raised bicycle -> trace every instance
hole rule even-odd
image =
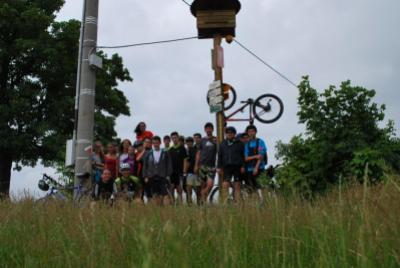
[[[276,95],[267,93],[262,95],[255,99],[250,98],[245,101],[241,101],[242,107],[241,105],[238,109],[227,115],[225,115],[225,122],[239,122],[244,121],[249,122],[253,125],[255,118],[262,123],[266,123],[266,124],[275,122],[280,119],[284,111],[284,106],[282,100]],[[223,84],[224,112],[232,108],[236,102],[237,96],[236,90],[228,84]],[[232,118],[241,111],[242,114],[247,107],[249,107],[249,116],[246,118]],[[206,101],[209,102],[208,96]]]

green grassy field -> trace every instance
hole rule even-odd
[[[261,209],[250,204],[224,207],[163,207],[145,206],[109,208],[101,207],[78,209],[68,206],[35,206],[29,201],[14,203],[0,202],[0,267],[7,267],[400,267],[400,185],[392,181],[383,185],[370,188],[354,187],[346,190],[333,192],[312,202],[294,198],[289,200],[280,197],[269,199],[266,207]]]

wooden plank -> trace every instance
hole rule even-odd
[[[232,28],[236,27],[236,15],[234,11],[228,10],[215,10],[213,11],[199,11],[197,14],[197,26],[199,29],[210,28]]]

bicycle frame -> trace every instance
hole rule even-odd
[[[251,108],[253,104],[253,100],[248,100],[240,107],[239,108],[228,115],[225,116],[225,121],[228,122],[250,122],[250,124],[253,124],[254,122],[254,117],[255,119],[253,112]],[[249,106],[249,117],[247,118],[231,118],[240,112],[242,112],[247,108],[245,107]]]

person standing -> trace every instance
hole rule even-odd
[[[225,131],[226,137],[220,145],[218,155],[218,166],[219,178],[223,181],[222,185],[223,191],[221,191],[223,194],[223,200],[225,200],[230,186],[233,178],[234,197],[235,201],[239,201],[241,188],[241,181],[245,172],[244,144],[239,140],[235,138],[236,133],[236,129],[233,127],[226,127]]]
[[[150,183],[151,187],[152,194],[155,199],[157,204],[161,205],[165,205],[169,204],[169,196],[167,187],[167,183],[168,183],[166,178],[172,174],[172,163],[169,154],[164,150],[160,148],[161,142],[161,138],[156,135],[153,139],[153,148],[150,152],[146,154],[144,161],[143,168],[143,176],[146,183]]]
[[[136,141],[144,141],[145,137],[146,138],[152,139],[153,135],[154,134],[150,131],[146,130],[147,127],[145,123],[144,122],[140,122],[136,127],[134,131],[136,134]]]
[[[195,174],[194,169],[196,161],[196,157],[197,151],[196,147],[194,145],[194,140],[192,137],[188,137],[187,136],[186,141],[188,160],[188,164],[187,175],[186,184],[187,202],[188,204],[192,204],[192,191],[194,190],[196,194],[197,205],[198,204],[200,204],[200,189],[201,183],[197,175]]]
[[[193,136],[194,142],[194,146],[196,149],[197,151],[199,147],[201,142],[202,137],[200,133],[195,133]]]
[[[174,145],[168,150],[171,159],[172,165],[172,173],[170,177],[170,181],[171,183],[170,188],[170,192],[173,198],[176,189],[178,196],[178,202],[182,203],[183,201],[182,194],[183,190],[184,178],[187,174],[187,153],[185,147],[181,143],[179,134],[176,132],[172,132],[170,136]]]
[[[101,142],[100,141],[96,141],[94,146],[94,150],[92,154],[92,164],[94,176],[94,182],[97,183],[101,181],[101,176],[103,172],[104,168],[104,162],[105,154],[104,156],[103,146]]]
[[[148,200],[152,199],[150,184],[146,183],[145,183],[143,175],[143,165],[146,152],[144,148],[143,142],[139,141],[141,142],[135,142],[134,144],[135,150],[136,148],[135,155],[134,176],[138,177],[143,187],[143,190],[141,198],[143,202],[144,200],[144,196],[145,194]]]
[[[147,152],[152,150],[152,138],[144,138],[143,142],[144,150]]]
[[[249,125],[246,129],[249,139],[245,146],[245,152],[246,172],[245,176],[246,180],[246,184],[247,184],[256,189],[258,194],[261,201],[264,199],[262,194],[261,187],[258,181],[259,175],[265,170],[265,166],[268,162],[267,153],[267,148],[265,142],[261,139],[256,137],[257,133],[257,128],[253,125]]]
[[[112,143],[109,143],[107,146],[107,153],[104,158],[104,163],[105,169],[108,169],[111,173],[111,177],[113,181],[117,178],[119,171],[119,160],[118,158],[116,146]]]
[[[132,144],[130,140],[128,139],[124,139],[121,143],[119,147],[119,159],[120,163],[123,163],[124,161],[128,156],[128,152],[129,148]]]
[[[122,161],[120,160],[121,165],[120,166],[120,170],[123,162],[129,164],[130,170],[130,175],[135,176],[135,160],[136,156],[135,154],[135,150],[134,146],[129,146],[129,147],[127,151],[127,157]]]
[[[169,135],[165,135],[163,138],[164,148],[167,152],[170,148],[171,139]]]
[[[201,203],[205,204],[207,197],[213,186],[216,172],[216,166],[217,144],[217,140],[215,136],[213,136],[214,127],[212,123],[209,122],[205,124],[204,129],[207,136],[202,138],[196,155],[196,162],[195,166],[194,171],[199,177],[201,181]]]

